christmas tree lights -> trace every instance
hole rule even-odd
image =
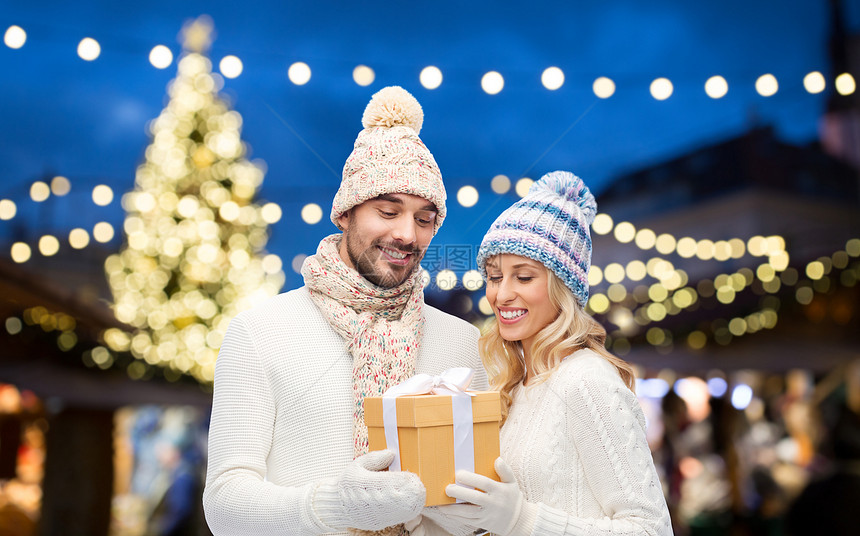
[[[134,190],[121,199],[127,215],[123,226],[126,242],[121,252],[106,259],[105,268],[115,300],[114,308],[117,319],[135,328],[131,334],[113,328],[105,333],[105,342],[115,351],[128,351],[150,365],[163,366],[168,378],[189,374],[201,382],[212,382],[217,353],[230,320],[241,311],[279,292],[284,282],[280,259],[262,252],[268,238],[267,226],[281,217],[279,208],[271,204],[260,206],[252,202],[265,174],[262,165],[245,159],[246,149],[239,135],[243,119],[218,96],[219,83],[204,52],[210,44],[211,22],[200,18],[184,29],[184,53],[178,64],[178,75],[169,87],[169,102],[158,118],[151,123],[152,140],[146,151],[146,160],[137,170]],[[143,363],[133,363],[137,376]]]

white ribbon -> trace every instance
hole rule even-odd
[[[473,423],[471,399],[474,395],[466,391],[474,375],[474,369],[463,367],[459,367],[446,370],[437,376],[419,374],[387,390],[383,395],[383,422],[387,448],[394,451],[395,457],[390,467],[391,470],[400,471],[399,441],[397,431],[396,398],[405,395],[435,394],[452,396],[452,400],[455,471],[461,469],[474,472],[474,452]]]

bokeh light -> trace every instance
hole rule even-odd
[[[164,69],[170,66],[173,61],[173,53],[166,45],[157,45],[150,50],[149,60],[152,65],[158,69]]]
[[[522,198],[527,195],[529,190],[534,182],[531,178],[523,177],[517,181],[515,187],[515,191],[518,196]]]
[[[241,75],[243,68],[243,63],[236,55],[228,55],[223,57],[219,63],[219,71],[225,78],[234,79]]]
[[[479,194],[477,189],[473,186],[468,185],[460,188],[457,193],[457,200],[460,205],[467,208],[475,205],[479,199]]]
[[[50,188],[46,182],[40,181],[36,181],[31,185],[30,192],[30,196],[33,201],[38,202],[42,202],[46,200],[50,195]]]
[[[50,188],[52,193],[57,196],[64,196],[70,192],[71,186],[69,179],[63,176],[55,176],[51,182]]]
[[[668,99],[673,94],[673,85],[669,79],[661,77],[653,80],[650,86],[650,92],[653,98],[660,101]]]
[[[311,225],[315,224],[320,222],[323,216],[322,208],[318,204],[314,203],[308,203],[302,208],[301,213],[301,217],[304,222]]]
[[[19,49],[24,46],[27,38],[26,32],[20,27],[16,25],[11,25],[6,31],[4,35],[4,42],[6,46],[12,49]]]
[[[357,65],[353,71],[353,79],[357,85],[364,87],[373,83],[375,79],[375,73],[373,69],[365,65]]]
[[[92,199],[95,204],[101,206],[106,206],[110,204],[113,200],[114,195],[112,189],[106,185],[102,184],[94,187],[92,193]]]
[[[491,188],[495,193],[500,194],[505,194],[510,190],[511,186],[511,180],[505,175],[501,174],[495,176],[491,181]]]
[[[77,53],[81,59],[88,61],[92,61],[98,58],[101,52],[101,48],[99,43],[95,39],[87,37],[80,41],[77,48]]]
[[[854,77],[849,73],[842,73],[835,79],[835,87],[838,93],[843,96],[847,96],[853,94],[856,89],[856,83]]]
[[[824,76],[819,71],[813,71],[806,75],[803,80],[804,88],[811,94],[817,94],[823,92],[826,87],[826,82]]]
[[[288,68],[288,77],[291,82],[296,85],[304,85],[308,83],[311,78],[311,69],[305,62],[295,62]]]
[[[544,70],[541,76],[541,82],[545,88],[553,91],[559,89],[564,84],[565,78],[563,71],[559,68],[554,66]]]
[[[488,95],[495,95],[502,91],[504,84],[504,78],[498,71],[491,71],[484,74],[481,80],[481,87]]]
[[[429,90],[437,89],[441,84],[443,80],[443,76],[441,70],[437,67],[432,65],[423,68],[419,75],[419,80],[423,87]]]
[[[594,81],[592,89],[597,98],[606,99],[612,96],[616,90],[616,86],[613,80],[606,77],[599,77]]]
[[[720,76],[712,76],[705,82],[705,90],[707,95],[713,99],[719,99],[725,96],[728,91],[728,84],[724,77]]]
[[[763,74],[756,80],[755,85],[756,90],[761,96],[768,97],[772,96],[778,92],[778,80],[771,74]]]

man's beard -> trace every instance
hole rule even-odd
[[[380,241],[373,241],[364,251],[359,251],[361,246],[358,242],[357,233],[351,233],[347,229],[345,236],[347,247],[347,253],[352,264],[360,275],[375,285],[382,288],[393,288],[403,283],[412,273],[423,255],[421,251],[416,247],[409,248],[405,250],[397,245],[387,244]],[[378,272],[376,266],[383,254],[379,251],[378,246],[384,247],[411,254],[412,258],[409,265],[403,267],[402,274],[398,280],[398,270],[393,269],[386,273]],[[355,240],[352,235],[355,235]]]

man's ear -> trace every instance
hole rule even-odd
[[[348,229],[350,217],[352,210],[352,208],[342,213],[338,218],[338,222],[340,226],[344,231]]]

